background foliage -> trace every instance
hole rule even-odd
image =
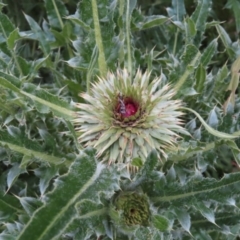
[[[238,85],[240,64],[239,56],[240,4],[238,0],[218,1],[201,0],[195,1],[171,0],[131,1],[103,0],[96,1],[83,0],[79,2],[74,0],[47,0],[27,1],[1,0],[0,5],[0,205],[0,239],[47,239],[127,239],[181,239],[236,239],[240,234],[239,212],[240,196],[240,176],[239,169],[240,159],[239,142],[240,120],[240,102]],[[74,115],[74,103],[83,101],[77,94],[89,90],[90,83],[96,80],[98,75],[104,76],[107,70],[115,71],[117,67],[126,67],[134,72],[138,68],[152,70],[152,77],[162,75],[163,80],[172,84],[178,92],[177,97],[183,100],[185,106],[196,111],[203,121],[192,112],[186,111],[185,119],[186,127],[192,135],[184,137],[170,155],[168,160],[165,164],[158,163],[154,150],[149,156],[145,164],[135,176],[115,166],[104,167],[94,156],[94,150],[84,149],[79,144],[71,121]],[[143,192],[148,197],[152,214],[150,227],[140,226],[130,233],[122,230],[109,219],[109,208],[113,194],[120,190]]]

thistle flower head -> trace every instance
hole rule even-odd
[[[120,231],[124,232],[133,231],[139,226],[149,226],[151,221],[151,214],[150,207],[147,196],[144,194],[136,192],[121,192],[116,194],[118,195],[114,196],[110,209],[109,214],[112,220],[118,229]]]
[[[162,86],[161,78],[156,78],[150,82],[150,73],[145,72],[143,75],[139,69],[136,74],[132,79],[126,69],[123,70],[117,70],[116,74],[108,73],[105,79],[101,78],[95,83],[92,86],[90,93],[82,93],[81,96],[86,102],[77,104],[79,110],[74,121],[76,125],[76,130],[80,132],[79,142],[89,146],[94,147],[97,151],[97,156],[110,163],[125,163],[130,164],[134,158],[141,158],[143,162],[151,150],[155,149],[160,153],[166,155],[168,148],[175,143],[179,133],[187,133],[181,126],[181,122],[180,118],[183,113],[179,109],[181,105],[181,101],[172,99],[175,93],[173,89],[168,85]]]

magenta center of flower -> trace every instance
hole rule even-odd
[[[122,114],[120,115],[125,118],[125,117],[129,117],[135,115],[138,110],[138,106],[131,98],[125,97],[127,98],[118,98],[118,103],[116,109],[118,114]]]
[[[122,115],[125,117],[129,117],[133,115],[135,115],[135,114],[137,111],[137,106],[133,103],[128,103],[126,104],[125,105],[126,109],[125,114]]]

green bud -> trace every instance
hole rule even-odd
[[[147,196],[144,194],[136,192],[121,192],[116,195],[115,195],[112,200],[112,205],[109,213],[111,218],[118,229],[119,231],[123,232],[127,232],[132,231],[134,230],[140,226],[144,226],[146,227],[150,225],[150,221],[151,215],[150,208]]]

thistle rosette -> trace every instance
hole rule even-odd
[[[139,158],[144,162],[148,154],[152,149],[156,149],[160,157],[161,152],[166,158],[168,149],[175,143],[180,133],[187,133],[181,125],[182,122],[180,118],[183,114],[179,109],[181,106],[181,100],[171,100],[176,92],[168,85],[163,85],[160,77],[157,77],[150,82],[150,73],[146,72],[142,73],[139,69],[133,79],[126,69],[122,70],[118,70],[115,74],[109,72],[105,78],[100,78],[97,82],[93,83],[90,93],[82,93],[81,97],[87,102],[75,104],[79,109],[74,120],[76,125],[76,129],[80,134],[78,140],[86,146],[91,146],[97,150],[97,157],[101,157],[101,159],[109,163],[122,163],[131,164],[132,159]]]

